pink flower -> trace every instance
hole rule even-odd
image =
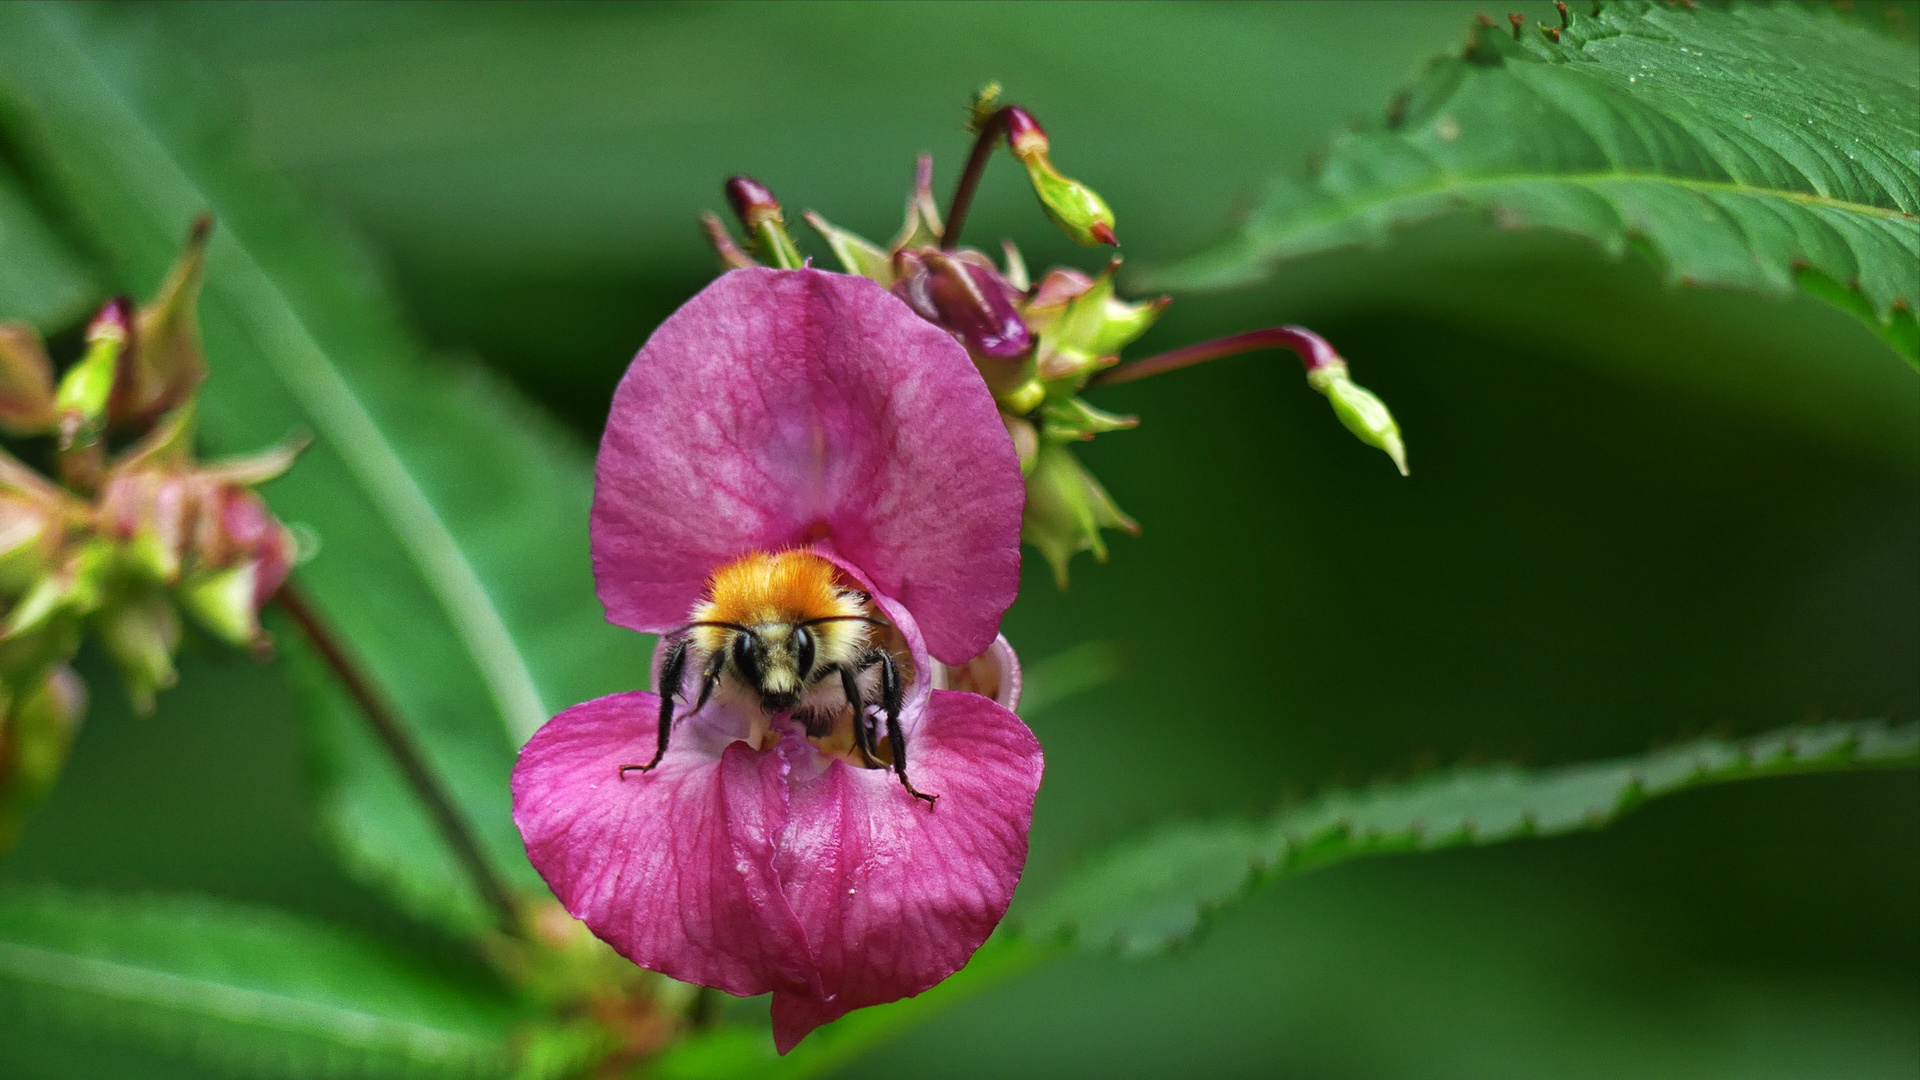
[[[669,746],[651,771],[636,769],[654,757],[661,698],[645,691],[604,697],[562,712],[527,743],[513,775],[514,812],[531,860],[569,911],[638,965],[741,996],[772,992],[776,1044],[783,1054],[809,1032],[853,1009],[920,993],[960,968],[1003,916],[1021,872],[1042,759],[1036,739],[1012,712],[1019,668],[996,628],[1017,587],[1023,478],[991,397],[963,347],[870,280],[810,270],[740,269],[724,275],[661,325],[619,384],[598,461],[592,537],[598,592],[613,623],[663,636],[655,677],[683,638],[694,659],[680,681]],[[803,653],[796,615],[715,615],[736,600],[742,573],[765,586],[769,567],[796,570],[852,612],[816,621]],[[880,667],[897,667],[904,775],[890,771]],[[854,710],[816,653],[857,673],[868,746],[854,746]],[[782,665],[815,677],[789,695],[762,672]],[[754,668],[737,663],[746,644],[762,649]],[[717,688],[703,705],[702,678],[718,669]],[[698,606],[710,624],[681,633]],[[999,699],[942,687],[989,688]]]

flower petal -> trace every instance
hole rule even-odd
[[[1023,483],[1015,454],[987,389],[961,346],[872,281],[836,273],[740,269],[722,276],[659,326],[618,387],[598,458],[592,536],[598,593],[613,623],[655,633],[682,623],[715,568],[745,553],[817,543],[862,569],[878,589],[912,610],[935,657],[959,663],[986,649],[1017,589]]]
[[[567,710],[541,728],[523,749],[513,774],[514,817],[532,862],[568,911],[637,965],[743,996],[779,989],[806,992],[817,985],[804,938],[774,874],[774,845],[788,815],[784,757],[731,739],[738,721],[714,706],[677,724],[672,745],[657,769],[620,778],[619,765],[646,762],[653,754],[659,698],[650,693],[627,693],[596,699]]]
[[[1027,834],[1044,763],[1038,741],[1016,716],[986,698],[967,693],[934,690],[909,745],[908,772],[917,787],[940,797],[933,807],[912,798],[889,771],[857,769],[839,760],[808,770],[812,746],[794,737],[783,742],[780,752],[795,764],[788,776],[790,812],[778,838],[775,867],[817,967],[821,992],[777,988],[772,1002],[776,1044],[783,1054],[814,1028],[858,1007],[887,1002],[922,992],[962,967],[1003,917],[1027,857]]]

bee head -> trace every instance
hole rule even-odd
[[[763,708],[770,712],[788,711],[796,707],[814,671],[817,649],[816,634],[806,625],[764,624],[733,634],[729,660],[741,680],[756,691]]]

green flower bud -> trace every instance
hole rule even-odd
[[[88,350],[61,380],[55,401],[58,418],[59,447],[63,451],[97,442],[104,425],[119,363],[131,337],[129,306],[125,300],[117,299],[108,303],[96,317],[87,332]]]
[[[0,853],[10,849],[16,842],[25,819],[49,794],[64,767],[74,732],[86,712],[85,684],[64,664],[56,664],[35,679],[17,696],[0,685],[0,698],[4,698],[4,709],[0,711]]]
[[[1091,551],[1097,560],[1105,562],[1106,549],[1099,530],[1116,527],[1137,536],[1140,527],[1122,512],[1101,485],[1083,468],[1065,446],[1042,439],[1032,469],[1027,478],[1027,497],[1022,524],[1022,540],[1038,549],[1052,567],[1057,585],[1064,590],[1068,584],[1068,562],[1079,551]]]
[[[1114,228],[1115,216],[1102,198],[1090,188],[1061,174],[1049,160],[1049,140],[1042,128],[1025,110],[1010,106],[1004,110],[1008,143],[1014,154],[1026,167],[1030,181],[1048,217],[1072,239],[1085,246],[1117,246]]]
[[[1387,453],[1403,476],[1408,475],[1404,442],[1396,422],[1387,407],[1377,396],[1352,381],[1344,361],[1334,360],[1308,370],[1309,386],[1327,397],[1341,423],[1362,441]]]
[[[57,421],[51,366],[39,333],[25,323],[3,322],[0,326],[0,430],[15,436],[39,435],[53,431]]]
[[[757,254],[775,266],[784,269],[801,269],[806,263],[787,231],[780,205],[769,189],[748,177],[736,175],[728,180],[724,186],[726,196]]]

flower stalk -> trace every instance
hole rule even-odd
[[[515,937],[522,933],[522,923],[510,890],[488,861],[479,842],[454,805],[450,795],[434,775],[396,713],[335,632],[292,579],[283,582],[274,600],[300,631],[351,698],[428,813],[494,917],[498,930]]]

